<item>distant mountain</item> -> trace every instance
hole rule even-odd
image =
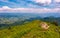
[[[0,17],[33,17],[40,16],[38,14],[28,13],[0,13]]]
[[[48,17],[52,16],[56,17],[60,17],[60,13],[41,13],[40,16],[43,17]]]
[[[53,16],[56,17],[60,17],[60,13],[0,13],[0,17],[19,17],[23,16],[32,17],[38,17],[36,16],[45,17]]]
[[[19,22],[22,23],[22,21],[31,21],[36,20],[40,20],[48,22],[52,22],[57,21],[57,22],[60,26],[60,13],[38,13],[40,14],[36,13],[0,13],[0,24],[16,24],[14,23],[18,24]]]

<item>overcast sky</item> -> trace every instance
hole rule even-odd
[[[25,12],[30,13],[36,13],[34,12],[41,13],[45,13],[49,12],[54,13],[59,13],[60,11],[60,0],[0,0],[0,13],[3,12],[23,12],[27,13]]]

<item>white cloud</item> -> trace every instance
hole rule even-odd
[[[50,8],[52,9],[48,8],[10,8],[7,6],[2,6],[4,7],[0,8],[0,13],[3,12],[19,12],[30,13],[49,13],[47,12],[51,13],[49,12],[54,13],[60,12],[60,8]]]
[[[47,2],[51,3],[51,0],[34,0],[35,2],[40,3],[46,3]]]
[[[32,0],[37,3],[42,3],[46,5],[48,5],[53,1],[51,0]]]
[[[60,8],[60,0],[54,0],[54,4],[56,8]]]
[[[53,0],[56,2],[60,2],[60,0]]]
[[[7,6],[4,6],[1,8],[6,9],[11,9],[11,8]]]

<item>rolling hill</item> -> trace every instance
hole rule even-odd
[[[44,21],[36,20],[34,20],[30,22],[23,22],[25,23],[21,25],[11,26],[9,27],[4,29],[0,29],[0,38],[59,38],[60,36],[60,26],[57,26],[53,24],[46,22],[44,23],[48,24],[49,28],[46,30],[41,27],[40,23]]]

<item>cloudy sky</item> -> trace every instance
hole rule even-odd
[[[59,13],[60,11],[60,0],[0,0],[0,12],[25,12],[29,13],[27,12],[33,13],[37,12],[38,13],[48,13],[46,12],[56,13],[54,12]]]

